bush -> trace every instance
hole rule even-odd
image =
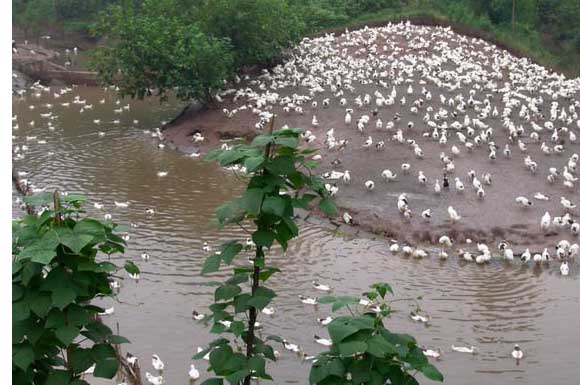
[[[225,79],[229,78],[233,70],[233,55],[231,46],[227,40],[208,36],[201,31],[199,27],[177,14],[162,12],[166,10],[176,11],[175,7],[160,8],[158,2],[153,1],[145,3],[139,12],[130,7],[112,7],[103,17],[99,26],[94,32],[107,36],[110,40],[110,44],[97,50],[92,61],[93,68],[97,70],[102,81],[109,84],[114,83],[120,87],[121,94],[141,98],[151,95],[153,88],[161,98],[165,98],[168,92],[175,88],[177,97],[184,100],[192,99],[207,102],[211,99],[212,91],[222,86]]]
[[[233,46],[238,66],[270,63],[281,55],[282,51],[292,43],[298,40],[304,29],[304,24],[290,8],[285,0],[209,0],[201,7],[199,19],[204,31],[215,38],[227,38]]]
[[[419,372],[431,380],[443,382],[443,375],[428,360],[414,338],[407,334],[397,334],[386,328],[383,321],[391,315],[391,307],[386,298],[388,293],[392,294],[392,288],[387,283],[375,283],[365,295],[368,305],[360,305],[359,297],[341,296],[332,296],[320,298],[319,303],[332,303],[332,310],[336,311],[347,306],[351,315],[336,317],[327,326],[332,344],[328,351],[319,354],[310,372],[309,381],[311,385],[387,384],[399,385],[418,384],[415,375]]]
[[[59,205],[57,195],[54,199],[56,209],[47,209],[38,215],[28,215],[13,222],[12,263],[12,368],[13,384],[25,385],[86,384],[81,378],[84,372],[95,363],[94,376],[112,378],[117,372],[119,365],[114,345],[129,341],[115,334],[97,319],[97,314],[105,310],[90,303],[94,298],[113,296],[109,280],[118,269],[113,263],[96,261],[98,252],[110,255],[124,252],[124,242],[114,231],[116,225],[87,218],[79,219],[83,197],[77,196],[62,197],[65,205]],[[28,204],[48,206],[53,199],[50,194],[24,199]],[[136,266],[128,262],[125,268],[131,273],[139,273]]]
[[[346,11],[350,16],[355,17],[363,14],[368,13],[379,11],[388,8],[400,8],[400,0],[347,0],[345,3]]]

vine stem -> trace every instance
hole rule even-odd
[[[246,356],[248,359],[252,357],[254,353],[255,331],[255,326],[257,318],[257,308],[253,305],[249,311],[249,315],[248,334],[246,344]],[[259,287],[260,273],[260,263],[263,263],[265,258],[263,246],[257,246],[256,251],[253,268],[251,293],[253,297]],[[270,159],[272,150],[272,143],[268,143],[265,148],[265,160],[267,161]],[[243,385],[251,385],[251,374],[250,374],[244,378]],[[269,131],[270,135],[273,131],[274,123],[274,117],[270,120]]]

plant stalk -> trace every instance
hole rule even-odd
[[[255,325],[257,317],[257,311],[256,307],[252,306],[249,311],[249,320],[246,352],[246,356],[248,359],[253,356],[254,351],[255,331]],[[263,246],[257,246],[253,268],[252,281],[251,293],[253,297],[259,287],[259,281],[260,269],[258,261],[263,261],[265,256],[264,255]],[[267,162],[271,156],[272,144],[268,143],[265,149],[265,158]],[[244,378],[243,385],[250,385],[251,381],[251,374]],[[274,117],[270,120],[269,131],[270,135],[273,131],[274,123]]]

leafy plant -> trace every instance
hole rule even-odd
[[[118,269],[113,263],[106,261],[99,262],[97,256],[99,252],[109,255],[124,252],[124,241],[115,233],[115,224],[88,218],[80,218],[84,197],[76,195],[60,197],[56,192],[54,198],[49,194],[24,198],[27,205],[44,207],[38,215],[28,215],[13,221],[12,262],[12,366],[13,384],[56,385],[88,385],[82,378],[82,373],[95,364],[94,375],[98,377],[113,378],[119,367],[114,345],[129,342],[124,338],[114,334],[108,327],[99,321],[97,315],[105,310],[90,303],[94,299],[113,295],[109,280]],[[136,273],[139,269],[129,261],[125,267],[128,272]]]
[[[407,334],[394,333],[385,327],[384,321],[391,314],[391,307],[386,299],[387,294],[392,294],[392,288],[386,283],[376,283],[371,286],[371,290],[365,294],[368,304],[360,305],[360,299],[355,297],[335,297],[331,296],[320,298],[318,302],[332,304],[332,312],[348,306],[351,315],[335,318],[327,327],[332,343],[329,351],[319,354],[311,370],[309,380],[311,385],[353,385],[357,384],[374,385],[392,384],[397,385],[407,385],[418,384],[415,375],[420,372],[428,378],[435,381],[443,381],[443,376],[428,360],[414,338]],[[354,311],[350,306],[355,306]]]
[[[232,43],[236,57],[237,66],[267,64],[280,56],[283,50],[299,39],[304,27],[302,22],[288,5],[286,0],[207,0],[204,6],[200,7],[200,13],[199,20],[205,32],[217,38],[227,38]]]
[[[237,145],[227,149],[211,151],[205,159],[217,162],[224,167],[244,167],[249,176],[247,188],[242,196],[219,207],[216,214],[220,226],[235,225],[246,229],[246,222],[252,222],[254,231],[246,230],[251,237],[253,253],[250,267],[234,267],[232,276],[215,290],[215,303],[210,306],[211,314],[209,319],[213,320],[212,333],[232,335],[236,344],[240,340],[246,346],[245,353],[234,349],[230,340],[222,337],[212,342],[209,347],[193,357],[197,360],[209,353],[210,369],[219,377],[208,380],[203,384],[223,384],[224,379],[231,384],[249,384],[251,377],[272,379],[266,371],[266,360],[275,361],[274,350],[266,341],[271,340],[282,341],[279,337],[272,336],[262,340],[255,335],[258,313],[268,305],[277,294],[263,284],[280,269],[266,262],[266,253],[277,242],[285,251],[290,240],[298,236],[298,228],[294,220],[294,208],[310,209],[313,201],[318,200],[318,207],[329,216],[337,213],[334,204],[328,197],[322,181],[310,172],[318,163],[308,158],[315,150],[299,149],[300,129],[282,129],[269,133],[257,136],[250,145]],[[244,247],[237,239],[221,244],[220,250],[207,258],[201,273],[206,274],[218,271],[221,265],[232,265]],[[247,317],[246,323],[242,317]]]
[[[101,19],[93,33],[107,36],[110,41],[108,45],[98,48],[92,57],[92,67],[99,73],[100,79],[105,83],[118,85],[121,94],[139,98],[152,95],[154,90],[162,99],[166,98],[168,93],[175,91],[175,95],[182,100],[197,100],[203,102],[211,101],[213,92],[218,91],[233,72],[233,54],[228,40],[209,36],[202,32],[199,26],[178,12],[178,0],[154,1],[144,1],[140,7],[127,3],[110,7]]]

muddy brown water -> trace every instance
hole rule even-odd
[[[240,181],[213,165],[186,156],[169,148],[158,149],[157,140],[142,132],[170,119],[182,107],[177,103],[162,105],[155,101],[131,102],[131,109],[120,116],[113,114],[115,94],[101,89],[81,87],[55,101],[50,93],[38,98],[13,99],[13,113],[18,115],[19,130],[13,131],[15,145],[29,145],[24,159],[14,161],[16,169],[30,173],[27,178],[37,186],[85,194],[93,201],[105,204],[103,211],[88,207],[89,214],[99,216],[111,213],[115,221],[122,224],[136,223],[125,255],[116,259],[120,265],[127,258],[138,263],[142,271],[139,282],[124,278],[118,301],[108,300],[102,306],[115,306],[115,314],[105,319],[110,326],[120,325],[121,333],[133,342],[127,349],[140,358],[143,371],[152,371],[151,354],[158,353],[166,364],[166,384],[189,384],[187,374],[192,353],[212,339],[207,328],[191,319],[192,309],[203,312],[212,301],[213,282],[227,276],[226,271],[207,278],[199,275],[206,254],[202,250],[203,241],[215,247],[220,241],[234,237],[245,239],[246,235],[236,229],[217,232],[212,221],[216,207],[243,190]],[[445,375],[447,384],[460,385],[569,383],[580,375],[580,329],[576,326],[580,315],[579,278],[577,265],[572,267],[570,277],[561,277],[557,265],[534,267],[495,261],[485,266],[460,263],[455,258],[443,263],[434,257],[418,260],[390,254],[386,240],[335,233],[315,221],[301,224],[301,237],[293,243],[285,255],[275,252],[274,261],[283,271],[268,284],[279,293],[273,304],[276,310],[274,316],[259,316],[266,333],[278,334],[313,354],[323,350],[313,342],[313,334],[326,335],[315,319],[330,314],[327,306],[303,306],[297,299],[298,294],[321,295],[311,287],[314,279],[333,285],[335,294],[355,294],[364,291],[373,281],[391,282],[397,298],[423,298],[418,302],[432,320],[429,326],[412,322],[409,317],[415,301],[401,301],[393,305],[398,310],[387,323],[394,330],[415,335],[423,346],[442,349],[444,357],[436,364]],[[276,345],[281,354],[280,361],[268,366],[278,384],[306,384],[310,365]],[[77,94],[95,108],[79,114],[79,106],[63,107],[58,103],[71,100]],[[53,103],[55,131],[48,131],[46,121],[38,115],[47,111],[45,103]],[[509,357],[514,343],[520,343],[526,358],[518,365]],[[478,354],[472,356],[450,351],[452,344],[478,347]],[[113,201],[130,201],[129,209],[116,208]],[[46,145],[26,140],[27,135],[46,140]],[[151,218],[144,213],[147,207],[154,207],[157,213]],[[141,252],[149,252],[151,261],[140,261]],[[157,178],[159,169],[170,172],[165,178]],[[206,362],[197,362],[205,379]],[[107,122],[120,118],[119,126]],[[103,106],[97,102],[104,97],[107,102]],[[97,126],[92,120],[98,118],[103,122]],[[103,131],[107,134],[100,138],[97,131]],[[14,215],[20,214],[15,204]]]

